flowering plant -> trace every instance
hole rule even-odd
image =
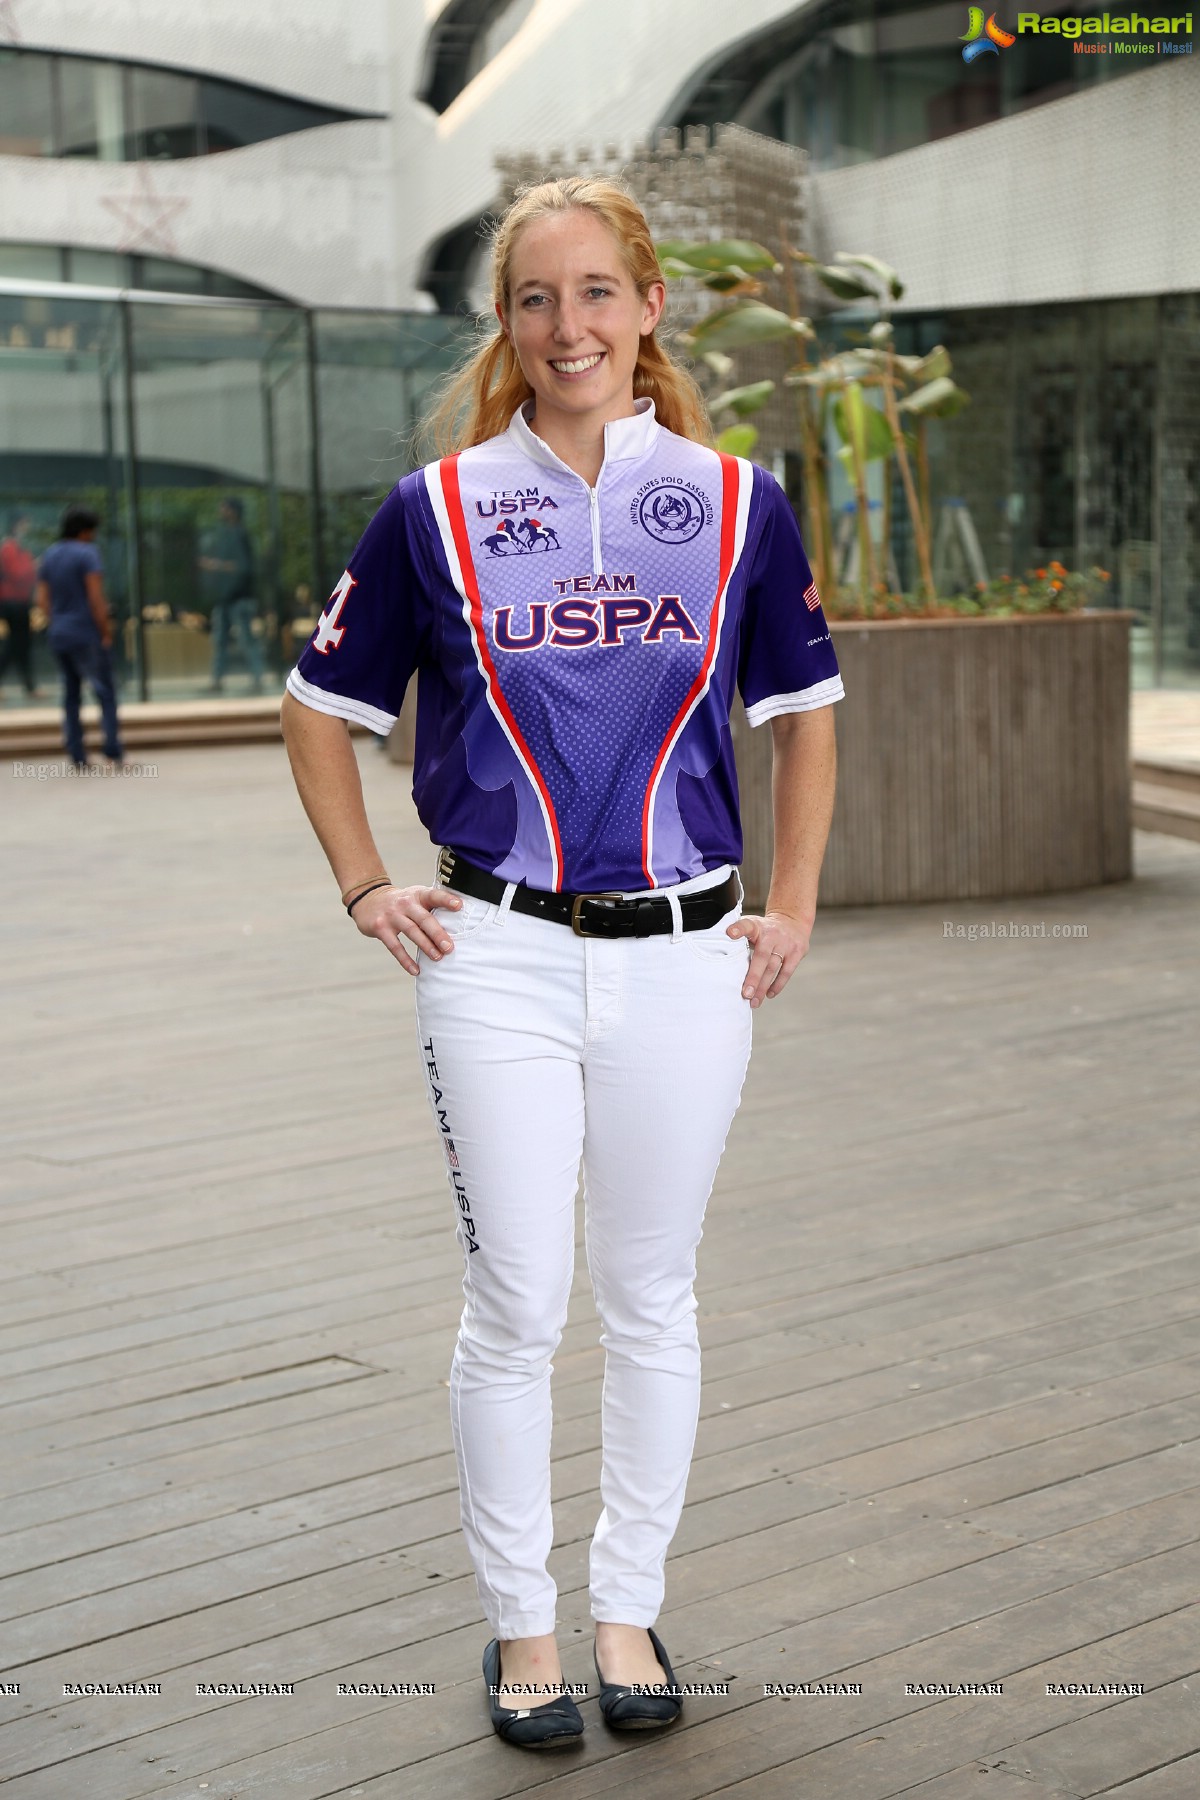
[[[1022,578],[1002,574],[985,583],[977,582],[972,590],[930,600],[925,594],[900,594],[877,582],[865,605],[859,589],[842,586],[821,597],[825,616],[833,621],[870,618],[945,618],[963,616],[1000,616],[1080,612],[1100,599],[1111,574],[1097,565],[1085,571],[1068,571],[1061,562],[1051,561],[1047,566],[1026,572]]]

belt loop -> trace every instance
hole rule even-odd
[[[511,881],[506,884],[504,892],[500,902],[497,920],[497,925],[503,925],[507,918],[516,889],[517,884]]]
[[[672,919],[671,943],[677,943],[682,939],[683,933],[682,911],[679,897],[673,889],[667,889],[664,895],[668,902]]]

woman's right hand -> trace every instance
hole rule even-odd
[[[435,961],[453,951],[453,943],[431,909],[441,906],[456,910],[462,906],[462,896],[448,888],[413,886],[404,888],[382,886],[370,892],[355,906],[351,917],[362,935],[378,938],[408,973],[418,975],[418,965],[403,945],[402,937],[407,937],[417,949]]]

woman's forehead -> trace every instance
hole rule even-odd
[[[548,279],[553,273],[618,278],[625,272],[619,242],[604,222],[589,212],[574,209],[536,218],[521,228],[513,244],[510,262],[510,280],[514,286],[527,279]]]

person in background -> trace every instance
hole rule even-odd
[[[31,610],[36,580],[36,560],[24,542],[30,521],[26,513],[18,509],[10,515],[8,531],[0,542],[0,617],[7,625],[7,635],[0,646],[0,684],[11,665],[15,666],[29,699],[43,699],[42,691],[35,686],[32,662]]]
[[[205,544],[199,562],[213,594],[212,621],[213,654],[209,693],[222,692],[231,632],[236,627],[241,648],[251,679],[251,692],[261,693],[264,661],[261,641],[254,630],[258,602],[254,594],[254,558],[241,500],[233,495],[221,502],[219,525]]]
[[[71,506],[63,514],[59,539],[42,555],[34,598],[48,621],[48,640],[63,675],[64,739],[66,749],[77,769],[88,767],[80,715],[82,684],[87,680],[101,709],[104,754],[113,765],[125,760],[119,732],[115,683],[112,665],[113,622],[104,588],[102,559],[95,543],[100,518],[91,508]]]

